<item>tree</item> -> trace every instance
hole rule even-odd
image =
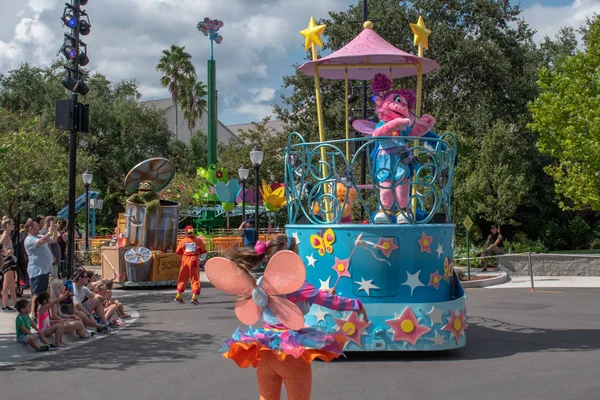
[[[202,117],[207,106],[207,102],[206,95],[207,97],[206,85],[200,81],[196,81],[195,77],[191,77],[186,79],[181,87],[180,98],[180,105],[184,112],[184,117],[187,121],[190,132],[193,132],[196,126],[196,121]]]
[[[461,210],[461,214],[476,214],[488,221],[503,225],[519,225],[519,221],[513,218],[519,206],[524,204],[532,184],[532,178],[527,172],[527,146],[523,146],[525,141],[530,140],[528,132],[519,132],[515,125],[509,126],[500,120],[482,140],[480,151],[473,155],[473,159],[467,161],[460,167],[472,169],[470,174],[466,175],[467,181],[457,189],[456,196],[464,199],[460,205],[469,205],[469,209]]]
[[[530,106],[533,120],[529,127],[539,133],[538,146],[541,151],[552,157],[554,162],[545,168],[546,172],[555,179],[556,192],[565,198],[559,205],[564,209],[582,209],[590,207],[594,210],[600,210],[600,82],[600,74],[598,70],[600,63],[600,20],[596,19],[591,25],[587,33],[585,50],[574,55],[566,57],[551,68],[542,68],[539,72],[538,86],[541,92],[539,96]]]
[[[261,179],[270,182],[283,182],[284,164],[284,148],[287,143],[287,132],[280,133],[268,127],[269,117],[266,117],[261,123],[253,123],[253,127],[245,131],[240,129],[236,134],[240,140],[231,139],[227,144],[220,146],[219,153],[220,156],[219,165],[226,167],[231,177],[237,177],[239,168],[244,165],[252,169],[249,156],[251,150],[256,146],[260,146],[264,153],[264,157],[260,172]],[[254,174],[250,173],[249,180],[249,184],[254,184]]]
[[[423,0],[400,2],[393,0],[374,0],[369,2],[369,14],[379,19],[374,24],[375,31],[392,45],[414,54],[413,36],[409,24],[417,21],[419,15],[424,16],[426,27],[432,31],[426,57],[436,60],[440,66],[438,70],[423,77],[423,111],[436,117],[435,131],[452,131],[458,140],[458,165],[454,182],[456,192],[455,201],[458,213],[453,220],[461,220],[467,210],[480,209],[484,218],[499,214],[491,210],[482,210],[474,197],[463,195],[473,190],[462,186],[477,180],[474,164],[491,129],[498,126],[500,120],[507,126],[512,126],[522,139],[519,143],[527,157],[523,164],[528,174],[533,175],[533,168],[540,164],[540,155],[531,136],[525,128],[529,118],[527,104],[537,96],[536,76],[538,67],[545,61],[533,41],[533,32],[520,17],[520,9],[507,1],[491,0],[463,0],[459,1]],[[313,78],[297,74],[284,77],[284,87],[291,88],[291,95],[283,98],[283,106],[276,107],[277,115],[288,125],[286,130],[300,132],[307,141],[318,141]],[[325,132],[327,140],[342,138],[345,126],[343,81],[321,80],[321,89],[324,107]],[[329,19],[318,22],[327,24],[326,50],[337,50],[354,38],[362,29],[362,25],[351,22],[362,19],[362,2],[358,2],[345,11],[329,14]],[[416,79],[408,78],[394,82],[400,86],[415,89]],[[527,188],[525,199],[516,203],[524,205],[536,202]],[[360,98],[350,104],[351,108],[360,110]],[[502,220],[515,221],[514,215],[502,215]],[[509,207],[515,214],[520,208]],[[374,113],[371,107],[367,115]],[[522,190],[512,185],[513,190]]]
[[[68,154],[56,141],[56,137],[45,132],[37,119],[30,119],[22,123],[18,131],[0,131],[0,209],[2,213],[14,219],[23,212],[32,212],[36,203],[43,201],[55,206],[61,206],[67,198]],[[5,110],[1,115],[1,119],[10,118]]]
[[[180,90],[187,80],[193,78],[195,81],[196,75],[195,69],[191,61],[191,55],[185,51],[185,47],[171,45],[170,49],[163,50],[163,54],[155,69],[163,74],[160,80],[162,86],[169,89],[175,109],[175,120],[178,121],[179,95]],[[178,140],[177,122],[175,125],[175,136]]]

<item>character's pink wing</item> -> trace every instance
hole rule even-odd
[[[375,129],[376,125],[377,124],[373,122],[368,120],[356,120],[352,122],[352,126],[354,130],[365,135],[372,135],[372,134]]]
[[[306,277],[306,268],[300,256],[292,251],[287,250],[283,250],[276,253],[269,261],[264,274],[262,288],[270,295],[288,294],[297,291],[304,284]]]
[[[213,257],[206,262],[205,267],[205,272],[209,280],[214,286],[223,291],[230,294],[250,296],[254,287],[256,286],[254,279],[246,272],[242,270],[231,260],[221,257]]]
[[[235,313],[237,317],[243,324],[248,325],[252,325],[259,321],[263,310],[251,299],[241,299],[236,302],[235,309]]]
[[[303,328],[304,324],[304,315],[297,305],[284,298],[275,296],[270,296],[268,306],[271,311],[279,320],[283,324],[290,329],[295,330],[299,330]]]

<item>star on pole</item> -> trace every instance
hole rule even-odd
[[[419,17],[417,24],[410,23],[410,27],[414,35],[414,46],[421,46],[427,50],[428,50],[428,38],[432,31],[426,28],[422,16]]]
[[[327,25],[317,25],[313,17],[311,17],[308,27],[299,33],[305,37],[305,50],[309,50],[311,48],[311,44],[313,43],[323,48],[323,44],[321,36]]]
[[[369,280],[365,280],[364,277],[361,277],[361,281],[355,281],[355,283],[359,285],[358,291],[362,290],[366,292],[367,296],[370,296],[370,290],[373,289],[379,289],[381,288],[377,286],[372,283],[374,279]]]
[[[315,265],[316,261],[317,261],[314,257],[314,253],[310,253],[312,254],[308,256],[306,256],[308,264],[309,267],[313,267],[314,269]]]

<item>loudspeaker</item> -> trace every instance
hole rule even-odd
[[[69,131],[74,129],[76,121],[75,120],[75,102],[71,99],[64,100],[57,100],[55,110],[55,128],[59,130],[65,130]]]
[[[79,103],[77,108],[78,110],[78,117],[79,115],[78,124],[79,128],[78,131],[84,133],[89,133],[89,106],[90,105],[86,104]]]

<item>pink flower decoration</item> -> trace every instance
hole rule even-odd
[[[431,254],[431,250],[430,248],[433,240],[433,236],[428,236],[423,232],[422,231],[422,235],[418,242],[419,243],[421,248],[421,252],[426,252],[430,254]]]
[[[438,273],[440,272],[436,270],[435,273],[430,274],[430,280],[428,286],[432,286],[435,287],[436,290],[439,289],[439,284],[443,277],[443,276]]]
[[[398,246],[394,243],[393,238],[380,238],[379,242],[377,244],[384,255],[388,258],[395,249],[398,249]]]
[[[340,258],[335,257],[335,263],[333,267],[332,268],[337,273],[338,277],[338,279],[345,276],[346,277],[351,277],[351,276],[349,272],[349,259],[343,260],[338,259]]]
[[[398,317],[391,320],[386,320],[386,322],[390,327],[393,332],[393,340],[397,341],[401,340],[410,343],[414,346],[418,342],[419,338],[431,330],[431,328],[419,324],[414,313],[410,307],[406,307],[402,314]]]
[[[450,310],[450,316],[447,320],[447,324],[442,327],[442,331],[443,330],[450,332],[455,339],[457,344],[459,344],[460,338],[468,326],[465,320],[465,308],[457,314],[452,310]]]
[[[364,329],[370,325],[370,321],[369,324],[361,320],[356,312],[352,312],[347,319],[341,319],[333,318],[340,331],[344,333],[348,339],[356,344],[361,348],[361,335]]]

